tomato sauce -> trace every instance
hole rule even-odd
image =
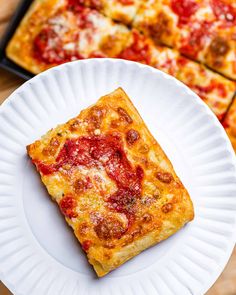
[[[126,214],[129,221],[133,220],[137,199],[141,197],[142,184],[141,185],[144,174],[143,169],[139,166],[133,167],[129,161],[125,153],[121,139],[120,134],[110,134],[104,135],[83,137],[83,136],[76,139],[68,139],[59,153],[55,164],[49,165],[39,162],[35,162],[39,171],[43,174],[48,175],[59,170],[59,169],[65,165],[69,165],[71,168],[77,166],[84,166],[89,168],[96,167],[99,169],[103,167],[108,175],[117,185],[117,191],[107,199],[108,207],[112,210]]]
[[[180,26],[185,24],[189,22],[190,17],[196,12],[199,7],[199,5],[193,0],[172,0],[171,3],[171,7],[174,13],[178,15],[179,17],[178,23]]]
[[[180,52],[188,56],[196,59],[199,51],[204,47],[204,40],[210,33],[210,29],[212,25],[213,24],[207,21],[204,21],[198,24],[198,28],[194,28],[192,27],[187,38],[185,37],[184,37],[182,42],[183,44],[180,48]]]
[[[224,25],[222,26],[227,26],[225,27],[236,25],[236,8],[222,0],[211,0],[210,2],[213,12],[218,20],[220,20],[224,21]]]
[[[209,85],[205,86],[195,85],[196,84],[187,83],[188,86],[199,95],[200,98],[205,101],[207,100],[207,94],[211,93],[212,91],[216,90],[218,94],[221,98],[226,98],[227,96],[227,90],[225,87],[225,85],[219,82],[212,80]]]
[[[151,61],[150,48],[149,44],[145,42],[145,37],[140,35],[138,32],[134,31],[133,32],[133,41],[131,45],[125,49],[119,54],[118,58],[140,62],[147,64],[151,64]]]
[[[133,5],[134,4],[134,0],[118,0],[121,4],[126,5]]]
[[[83,59],[83,55],[82,57],[76,50],[68,51],[63,48],[63,43],[58,35],[53,29],[54,28],[47,27],[42,29],[35,38],[33,42],[33,51],[32,53],[35,59],[39,60],[41,62],[48,64],[59,64],[67,62],[78,59]]]
[[[84,10],[84,6],[82,5],[84,5],[86,1],[82,0],[67,0],[67,9],[71,11],[80,13],[81,12]]]
[[[82,248],[86,253],[92,245],[92,241],[88,240],[84,240],[86,241],[82,242],[81,247],[82,245]]]
[[[61,210],[64,215],[69,218],[76,218],[78,215],[79,214],[75,211],[74,210],[76,207],[77,203],[75,199],[74,199],[72,195],[67,195],[62,198],[59,204]]]

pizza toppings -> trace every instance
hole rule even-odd
[[[195,0],[172,0],[171,3],[171,7],[175,14],[176,13],[179,17],[179,19],[178,24],[181,25],[188,23],[190,18],[197,10],[199,6],[196,2]]]
[[[151,37],[157,43],[161,43],[160,41],[163,34],[166,34],[171,33],[169,29],[171,19],[170,18],[166,13],[162,12],[157,16],[157,20],[153,23],[149,24],[147,27]]]
[[[193,85],[189,85],[204,101],[208,93],[211,93],[212,91],[216,91],[219,96],[223,98],[224,98],[227,96],[227,92],[226,88],[224,84],[217,81],[213,79],[212,79],[208,86]]]
[[[133,5],[134,4],[134,0],[118,0],[121,4],[126,5]]]
[[[223,0],[211,0],[210,3],[210,4],[215,15],[217,19],[222,20],[224,21],[226,26],[231,26],[236,24],[236,8],[235,8],[230,4],[225,2],[227,1]]]
[[[78,53],[78,51],[74,48],[70,50],[65,49],[65,44],[63,44],[62,40],[58,33],[55,32],[52,27],[48,26],[41,30],[35,38],[33,42],[33,51],[32,53],[35,59],[39,60],[41,62],[48,64],[59,64],[79,59],[83,59],[84,57]],[[76,37],[75,35],[74,38]]]
[[[100,277],[121,264],[133,256],[132,242],[136,244],[135,254],[154,244],[166,238],[183,226],[187,221],[193,218],[192,204],[184,187],[174,186],[179,180],[166,156],[150,133],[131,102],[123,91],[119,88],[110,99],[109,95],[104,96],[94,105],[83,111],[75,118],[51,130],[39,140],[27,148],[29,154],[40,172],[42,180],[52,198],[58,205],[67,222],[72,228],[83,249],[88,255],[89,262],[93,265]],[[102,124],[99,135],[95,135],[87,130],[90,116],[95,116],[95,122],[102,117]],[[110,123],[114,118],[126,123],[118,130],[110,130]],[[57,152],[53,157],[49,155],[43,155],[42,150],[48,146],[57,146]],[[126,142],[126,137],[129,131],[134,131],[135,135],[131,137],[134,144],[139,140],[136,147],[131,149]],[[159,182],[155,177],[156,172],[163,173],[161,178],[163,183]],[[71,127],[76,121],[76,133],[71,131]],[[144,150],[143,156],[139,150],[142,145]],[[149,150],[150,158],[145,154]],[[173,179],[173,183],[169,184],[169,179]],[[158,166],[160,162],[165,169]],[[123,257],[127,250],[131,251]],[[104,273],[99,271],[104,268]],[[168,176],[166,171],[171,172]],[[143,248],[138,248],[140,244]],[[128,122],[132,123],[132,127]]]
[[[78,214],[75,210],[76,206],[77,206],[77,202],[72,195],[67,195],[62,198],[59,204],[61,210],[64,215],[69,218],[75,218],[79,215]]]
[[[157,172],[155,175],[157,179],[164,183],[168,184],[172,182],[174,179],[171,173],[167,172]]]
[[[146,223],[148,223],[152,221],[153,220],[153,216],[149,213],[145,213],[142,218],[142,221]]]
[[[45,147],[42,151],[43,155],[48,156],[54,156],[57,151],[57,150],[59,146],[59,142],[57,138],[55,137],[53,137],[50,141],[49,145]]]
[[[212,54],[213,55],[217,57],[224,57],[228,52],[230,48],[228,42],[224,38],[220,37],[215,37],[212,41],[210,45],[210,51]]]
[[[91,189],[93,185],[92,184],[90,177],[87,176],[86,178],[82,179],[78,179],[74,182],[73,187],[76,193],[80,193],[83,192],[88,189]]]
[[[140,166],[132,167],[124,151],[119,134],[109,135],[105,135],[84,137],[82,136],[76,139],[68,139],[59,153],[56,159],[56,163],[52,165],[48,165],[37,162],[36,164],[39,171],[44,175],[48,175],[57,171],[62,167],[67,166],[69,170],[73,167],[81,165],[88,167],[97,167],[98,169],[102,166],[104,167],[107,174],[110,178],[116,182],[117,190],[114,194],[109,197],[107,201],[109,205],[113,210],[127,214],[127,215],[131,221],[131,216],[134,212],[134,208],[137,198],[141,198],[141,191],[142,187],[141,183],[144,175],[143,170]],[[78,180],[74,183],[74,189],[78,192],[85,188],[90,188],[91,186],[88,178],[86,181]]]
[[[83,6],[84,2],[83,4],[84,1],[80,0],[67,0],[67,9],[77,13],[82,11],[84,9]]]
[[[201,22],[195,23],[195,24],[191,26],[190,30],[187,37],[184,36],[181,43],[180,52],[190,57],[197,59],[198,54],[200,50],[204,47],[204,42],[209,35],[212,24],[212,23],[207,21],[203,21]]]
[[[104,240],[116,239],[120,239],[127,229],[123,227],[123,224],[117,219],[111,217],[107,217],[99,220],[97,224],[94,227],[94,229],[99,239]]]
[[[129,145],[133,145],[140,137],[139,133],[137,133],[139,132],[133,129],[130,129],[126,134],[126,140]]]
[[[118,58],[130,60],[147,64],[149,64],[151,63],[151,59],[150,46],[146,41],[145,43],[145,37],[140,34],[136,31],[134,29],[133,34],[133,40],[130,46],[129,46],[122,51],[118,56]]]
[[[101,124],[106,112],[105,109],[103,109],[99,107],[95,106],[97,107],[92,107],[89,113],[89,115],[87,121],[89,125],[89,129],[93,129],[92,130],[100,128]]]
[[[163,205],[161,209],[163,213],[168,213],[173,210],[173,204],[172,203],[168,203],[164,205]]]
[[[121,107],[120,106],[117,110],[118,114],[120,115],[120,119],[123,121],[125,121],[129,124],[132,124],[133,120],[132,119],[129,115],[126,110]]]
[[[84,240],[86,241],[82,242],[81,247],[82,245],[82,249],[86,252],[88,252],[89,249],[92,245],[93,244],[91,240]]]

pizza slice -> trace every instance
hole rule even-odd
[[[236,153],[236,100],[235,98],[227,113],[222,123],[228,135],[232,145]]]
[[[187,191],[176,174],[171,163],[161,148],[147,128],[139,114],[123,90],[120,88],[99,99],[96,104],[84,110],[75,118],[51,130],[39,140],[27,147],[28,153],[41,176],[42,180],[53,200],[57,203],[67,222],[72,228],[83,249],[86,253],[98,276],[102,276],[119,266],[145,249],[167,238],[193,219],[194,214],[191,200]]]
[[[117,57],[143,63],[149,65],[165,72],[166,73],[171,75],[183,82],[202,98],[219,118],[221,119],[231,102],[236,88],[235,82],[223,77],[200,64],[182,56],[181,56],[179,52],[165,46],[155,45],[153,41],[138,32],[137,30],[133,29],[132,34],[128,40],[126,46]]]
[[[149,0],[143,2],[136,16],[132,25],[136,28],[152,38],[158,44],[164,44],[177,49],[183,54],[208,66],[232,79],[236,79],[236,3],[231,0],[165,0],[155,1]]]
[[[120,21],[122,23],[127,24],[131,24],[143,0],[90,0],[69,0],[75,4],[73,5],[81,4],[95,9],[101,12],[108,17],[116,21]]]
[[[118,55],[122,50],[125,45],[130,33],[129,29],[120,24],[116,24],[111,20],[93,9],[79,5],[75,6],[71,5],[70,0],[36,0],[24,18],[7,47],[7,55],[10,59],[31,72],[36,74],[58,64],[79,59],[95,57],[113,57]]]
[[[236,83],[210,70],[204,66],[182,56],[177,57],[178,72],[176,78],[183,82],[203,99],[220,120],[222,119],[232,100],[236,90]]]

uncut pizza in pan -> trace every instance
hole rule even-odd
[[[176,174],[171,163],[159,145],[150,133],[142,119],[130,100],[123,90],[120,88],[115,91],[99,99],[96,104],[84,110],[75,118],[51,130],[39,140],[27,147],[28,153],[41,176],[42,180],[53,200],[57,202],[68,223],[72,228],[83,249],[86,253],[98,276],[103,276],[147,248],[167,238],[194,218],[193,204],[187,191]]]

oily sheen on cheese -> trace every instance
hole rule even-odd
[[[84,110],[75,118],[51,130],[39,140],[27,146],[28,153],[41,176],[43,182],[52,198],[58,205],[67,222],[73,229],[76,236],[98,276],[103,276],[116,268],[145,249],[167,238],[194,218],[193,204],[187,191],[176,174],[171,163],[159,145],[150,133],[139,114],[124,91],[120,88],[113,92],[100,98],[96,104]]]

